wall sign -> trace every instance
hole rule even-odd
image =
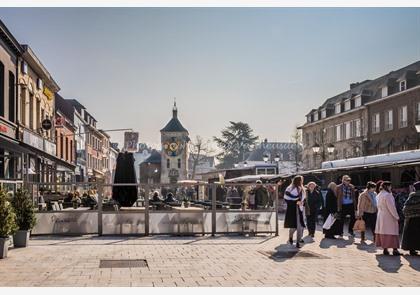
[[[54,96],[54,94],[50,89],[45,86],[44,85],[43,93],[47,98],[49,101],[53,100]]]
[[[47,131],[51,129],[52,127],[52,123],[50,119],[44,119],[41,124],[42,128]]]

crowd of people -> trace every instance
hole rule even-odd
[[[289,229],[289,243],[293,245],[293,239],[296,231],[296,247],[300,248],[304,240],[302,240],[304,229],[307,228],[309,237],[314,237],[316,229],[317,220],[321,209],[323,214],[323,233],[326,239],[336,239],[343,236],[346,218],[349,217],[348,232],[351,238],[355,238],[355,231],[359,231],[362,244],[366,241],[366,230],[371,231],[374,244],[383,250],[383,255],[390,255],[389,249],[392,249],[392,255],[401,255],[400,248],[409,251],[410,255],[417,256],[420,249],[420,181],[413,184],[413,190],[405,200],[400,211],[397,205],[402,200],[394,198],[392,183],[388,181],[368,182],[365,189],[359,194],[356,189],[351,183],[351,178],[347,175],[343,175],[340,184],[330,183],[324,200],[315,182],[309,182],[305,187],[303,176],[296,176],[286,189],[284,195],[284,199],[287,205],[284,223],[284,227]],[[399,234],[402,227],[402,235]],[[402,240],[400,244],[400,235]]]

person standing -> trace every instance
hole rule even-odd
[[[347,175],[342,176],[342,183],[336,187],[336,193],[338,205],[338,211],[340,215],[341,223],[344,228],[344,221],[346,216],[350,214],[350,219],[348,229],[349,235],[353,237],[354,235],[353,228],[355,221],[355,213],[357,204],[355,200],[355,189],[351,182],[351,178]],[[340,234],[341,235],[344,233],[342,228]]]
[[[403,211],[405,217],[403,230],[402,241],[402,249],[409,251],[410,255],[414,256],[418,256],[417,250],[420,250],[420,180],[414,184],[415,192],[410,193],[409,197],[405,203]]]
[[[330,214],[336,215],[337,213],[338,206],[337,205],[337,198],[335,194],[337,185],[333,182],[331,182],[328,186],[328,190],[326,196],[325,204],[324,217],[324,223]],[[327,229],[323,229],[324,235],[325,233],[325,238],[330,239],[335,239],[335,235],[337,235],[341,233],[342,225],[341,227],[341,222],[340,220],[336,220],[329,230],[325,230]]]
[[[377,197],[377,204],[378,208],[377,219],[375,230],[375,242],[376,246],[384,249],[383,252],[384,255],[389,255],[388,248],[393,248],[393,255],[400,255],[400,252],[398,251],[399,245],[399,226],[398,222],[399,218],[395,205],[395,201],[391,191],[392,185],[390,181],[384,181],[382,184],[382,189]]]
[[[316,224],[319,212],[319,210],[322,204],[322,198],[320,193],[316,188],[316,183],[314,182],[309,182],[307,185],[306,197],[304,202],[305,204],[305,213],[307,222],[307,226],[310,237],[314,237],[315,232],[316,228]]]
[[[257,180],[256,182],[255,195],[255,203],[256,209],[262,209],[267,208],[269,202],[268,193],[267,189],[264,187],[261,180]]]
[[[303,201],[305,198],[305,191],[303,185],[303,176],[295,176],[291,184],[286,188],[285,192],[284,199],[287,205],[284,224],[284,228],[289,228],[289,243],[293,245],[293,238],[294,232],[297,232],[296,248],[300,248],[300,243],[304,242],[302,241],[303,230],[305,226],[303,218]]]
[[[377,215],[377,204],[376,199],[377,195],[375,191],[376,189],[376,184],[373,182],[368,182],[365,190],[359,195],[357,209],[357,218],[364,220],[365,224],[367,229],[368,227],[372,232],[373,236],[373,240],[375,240],[375,231]],[[365,241],[365,231],[361,231],[361,242]]]

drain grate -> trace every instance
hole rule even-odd
[[[133,268],[148,267],[147,261],[143,259],[134,259],[130,260],[100,260],[100,263],[99,268]]]
[[[303,258],[324,259],[329,259],[329,257],[310,251],[264,251],[260,253],[274,260],[281,260],[295,258],[293,259],[299,258]]]

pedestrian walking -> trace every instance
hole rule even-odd
[[[303,176],[295,176],[292,182],[286,189],[284,199],[287,205],[284,224],[284,228],[289,228],[289,243],[293,245],[293,238],[294,232],[297,232],[296,247],[300,249],[300,244],[304,241],[302,240],[303,230],[305,226],[303,216],[303,201],[305,198],[305,191],[303,185]]]
[[[373,239],[375,241],[375,231],[377,215],[377,204],[376,199],[377,195],[375,191],[376,189],[376,184],[373,182],[368,182],[364,191],[359,195],[357,209],[357,219],[361,219],[365,222],[366,228],[368,228],[372,231]],[[366,239],[365,235],[365,231],[361,231],[361,240],[363,243]]]
[[[406,202],[404,206],[403,211],[405,218],[402,239],[402,249],[409,251],[410,255],[416,256],[418,255],[417,250],[420,250],[420,181],[414,184],[415,192],[410,193],[409,197]]]
[[[398,223],[399,217],[395,205],[395,201],[391,191],[393,185],[388,181],[384,181],[382,184],[382,189],[377,196],[377,208],[378,206],[377,220],[375,230],[375,242],[376,246],[384,249],[383,252],[384,255],[389,255],[388,248],[393,248],[393,255],[400,255],[400,252],[398,251],[399,245],[399,227]]]
[[[316,224],[319,212],[322,205],[322,198],[320,192],[316,188],[316,182],[309,182],[307,185],[306,197],[304,202],[305,204],[305,212],[307,223],[308,232],[311,237],[314,237],[315,232],[316,228]]]
[[[346,216],[350,214],[350,219],[348,227],[348,232],[350,236],[354,236],[353,228],[355,221],[355,213],[357,209],[357,204],[355,198],[355,189],[351,182],[351,178],[347,175],[342,176],[342,183],[339,185],[337,185],[336,191],[338,210],[341,219],[341,223],[344,228],[344,221]],[[343,235],[343,227],[340,231],[340,235]]]
[[[338,214],[337,215],[338,210],[337,201],[336,193],[335,195],[337,185],[333,182],[332,182],[328,185],[328,189],[326,194],[324,216],[324,222],[325,222],[330,214],[332,214],[336,219],[332,226],[328,229],[323,229],[323,232],[325,236],[325,238],[330,239],[335,239],[335,235],[339,235],[341,232],[342,227],[341,224],[340,220],[336,218]]]

